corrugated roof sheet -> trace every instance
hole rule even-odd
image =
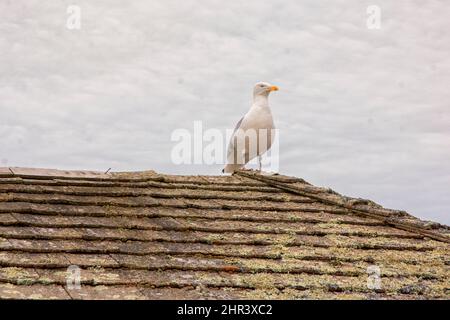
[[[0,168],[0,298],[119,299],[232,299],[373,298],[416,299],[425,298],[449,298],[450,289],[449,280],[449,228],[441,224],[421,221],[402,211],[388,210],[368,200],[347,198],[329,189],[316,187],[301,179],[277,175],[268,176],[251,171],[243,171],[231,176],[180,176],[159,174],[152,171],[128,173],[107,173],[17,168]],[[67,287],[68,266],[80,267],[81,289]],[[375,288],[367,285],[374,266],[380,270],[381,287]]]

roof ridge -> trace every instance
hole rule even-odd
[[[417,218],[404,211],[398,210],[387,209],[376,203],[370,200],[358,198],[353,198],[342,195],[329,188],[317,187],[298,177],[293,177],[277,174],[270,175],[251,170],[242,170],[235,173],[238,176],[259,181],[276,188],[293,193],[315,199],[322,203],[329,204],[341,207],[363,216],[376,219],[388,225],[437,240],[450,243],[450,227],[433,221],[424,221]],[[18,177],[48,178],[46,177],[72,179],[89,179],[98,180],[124,178],[139,175],[139,178],[161,176],[162,180],[166,174],[161,174],[154,171],[124,172],[106,173],[97,171],[77,170],[65,170],[34,168],[12,167],[0,167],[0,178]],[[200,180],[207,182],[210,180],[199,176]]]
[[[420,220],[405,211],[388,209],[370,200],[359,198],[353,198],[342,195],[329,188],[318,187],[314,186],[300,178],[281,175],[277,174],[271,175],[262,174],[252,170],[241,170],[234,173],[236,174],[245,177],[263,182],[269,185],[286,191],[318,200],[323,203],[330,204],[345,208],[355,213],[379,220],[396,228],[419,234],[443,242],[450,243],[450,227],[436,222]]]
[[[88,179],[97,178],[97,179],[104,178],[108,178],[112,176],[110,172],[109,173],[91,170],[72,170],[54,169],[44,168],[22,167],[0,167],[0,178],[5,178],[18,176],[23,177],[44,178],[42,177],[62,178],[73,179],[84,178]]]

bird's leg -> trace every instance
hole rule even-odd
[[[260,173],[262,170],[262,157],[260,154],[258,157],[259,171]]]

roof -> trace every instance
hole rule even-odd
[[[0,168],[0,298],[115,299],[357,299],[387,298],[400,299],[449,298],[450,228],[437,223],[418,220],[406,212],[386,209],[370,201],[345,197],[329,189],[316,187],[299,178],[262,174],[252,171],[241,171],[231,176],[184,176],[160,174],[153,171],[122,173],[107,173],[17,168]],[[81,277],[81,289],[69,285],[67,276],[74,270],[68,266],[77,266]]]

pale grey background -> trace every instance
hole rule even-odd
[[[261,80],[275,83],[282,89],[270,98],[280,135],[280,173],[302,177],[315,184],[331,187],[341,193],[372,199],[388,207],[406,210],[420,217],[450,224],[450,53],[450,4],[447,0],[415,1],[349,1],[286,0],[282,1],[125,1],[97,0],[93,1],[1,0],[0,6],[0,166],[17,166],[73,169],[154,170],[167,173],[192,174],[218,174],[221,166],[174,166],[170,158],[170,133],[177,128],[192,128],[193,120],[202,120],[205,128],[232,128],[249,106],[253,84]],[[82,10],[82,30],[69,31],[66,26],[68,4],[78,4]],[[366,7],[373,4],[380,6],[382,13],[381,30],[369,30],[366,26]]]

